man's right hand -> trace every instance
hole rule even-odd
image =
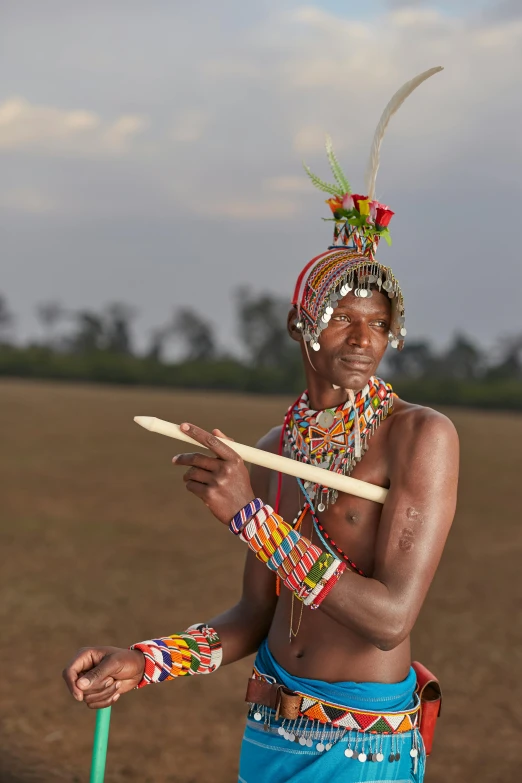
[[[84,701],[89,708],[94,709],[105,708],[117,701],[120,695],[135,688],[142,679],[145,661],[143,654],[139,651],[113,647],[92,647],[81,649],[64,670],[62,675],[72,695],[79,701]]]

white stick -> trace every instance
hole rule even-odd
[[[314,466],[303,463],[265,451],[223,439],[219,439],[232,449],[245,461],[265,468],[297,477],[310,482],[382,504],[385,502],[388,490],[384,488]],[[184,433],[177,424],[171,423],[154,417],[138,416],[133,420],[147,430],[186,442],[202,448],[202,445]]]

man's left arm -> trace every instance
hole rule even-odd
[[[383,509],[377,538],[373,578],[365,578],[347,569],[335,587],[322,603],[320,609],[338,622],[350,628],[383,650],[391,650],[400,644],[411,632],[438,566],[453,519],[456,505],[459,455],[458,438],[453,424],[445,417],[431,409],[421,408],[398,413],[391,434],[391,453],[390,488]]]

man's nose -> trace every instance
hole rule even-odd
[[[349,330],[347,343],[359,347],[367,347],[370,342],[370,332],[368,326],[363,323],[357,322],[352,324]]]

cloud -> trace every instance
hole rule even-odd
[[[176,142],[186,143],[190,143],[198,141],[203,137],[209,122],[209,113],[201,109],[187,109],[179,113],[173,125],[171,135],[171,139]]]
[[[71,249],[91,259],[93,282],[113,263],[115,272],[108,295],[116,297],[124,278],[132,300],[132,274],[126,278],[129,257],[134,259],[134,280],[141,280],[144,258],[151,269],[149,312],[152,320],[157,314],[154,297],[160,289],[166,303],[186,286],[200,293],[202,274],[212,278],[198,302],[212,314],[221,312],[232,278],[282,292],[290,288],[301,262],[326,247],[330,237],[323,196],[311,187],[302,168],[303,159],[319,177],[331,177],[324,151],[325,134],[330,132],[338,157],[355,191],[362,187],[369,147],[379,116],[394,90],[417,73],[439,64],[446,68],[416,92],[392,120],[383,147],[376,194],[395,209],[392,248],[383,247],[381,257],[396,267],[409,300],[410,331],[436,329],[441,340],[457,325],[486,337],[497,332],[504,317],[518,324],[517,282],[521,272],[512,244],[520,197],[522,30],[518,1],[488,2],[488,13],[480,15],[486,0],[426,0],[422,2],[378,2],[376,13],[337,1],[261,0],[257,2],[199,0],[193,4],[151,2],[72,4],[53,0],[53,13],[36,0],[13,5],[2,55],[8,66],[0,70],[0,206],[10,214],[17,209],[28,258],[45,258],[41,281],[52,280],[58,265],[69,274]],[[479,301],[496,258],[503,258],[506,285],[500,307],[493,303],[486,318],[463,300]],[[484,228],[484,193],[500,193],[502,221],[494,235]],[[24,289],[17,252],[11,252],[11,270],[3,285]],[[440,284],[439,300],[424,290],[428,269]],[[201,247],[211,237],[213,267]],[[45,222],[46,239],[28,229]],[[69,249],[61,241],[68,225],[71,237]],[[440,318],[440,296],[445,306],[444,319]],[[172,268],[180,273],[173,286]],[[228,274],[216,275],[224,263]]]
[[[133,139],[145,129],[147,122],[144,117],[136,115],[122,115],[111,123],[104,123],[98,114],[85,110],[64,110],[51,106],[33,105],[22,97],[13,97],[0,104],[0,149],[21,150],[29,150],[43,153],[79,155],[83,156],[112,154],[119,155],[129,152]]]
[[[266,179],[264,183],[266,189],[276,192],[284,193],[305,194],[309,195],[311,191],[308,179],[302,176],[279,176]]]
[[[298,203],[288,199],[274,199],[256,200],[227,200],[220,202],[213,206],[212,211],[212,216],[226,218],[235,220],[258,221],[276,220],[277,221],[284,220],[297,214],[298,210]],[[198,209],[201,211],[201,204]]]
[[[37,215],[47,215],[59,212],[59,206],[54,197],[42,190],[32,187],[17,187],[8,189],[3,192],[0,191],[0,209]]]

